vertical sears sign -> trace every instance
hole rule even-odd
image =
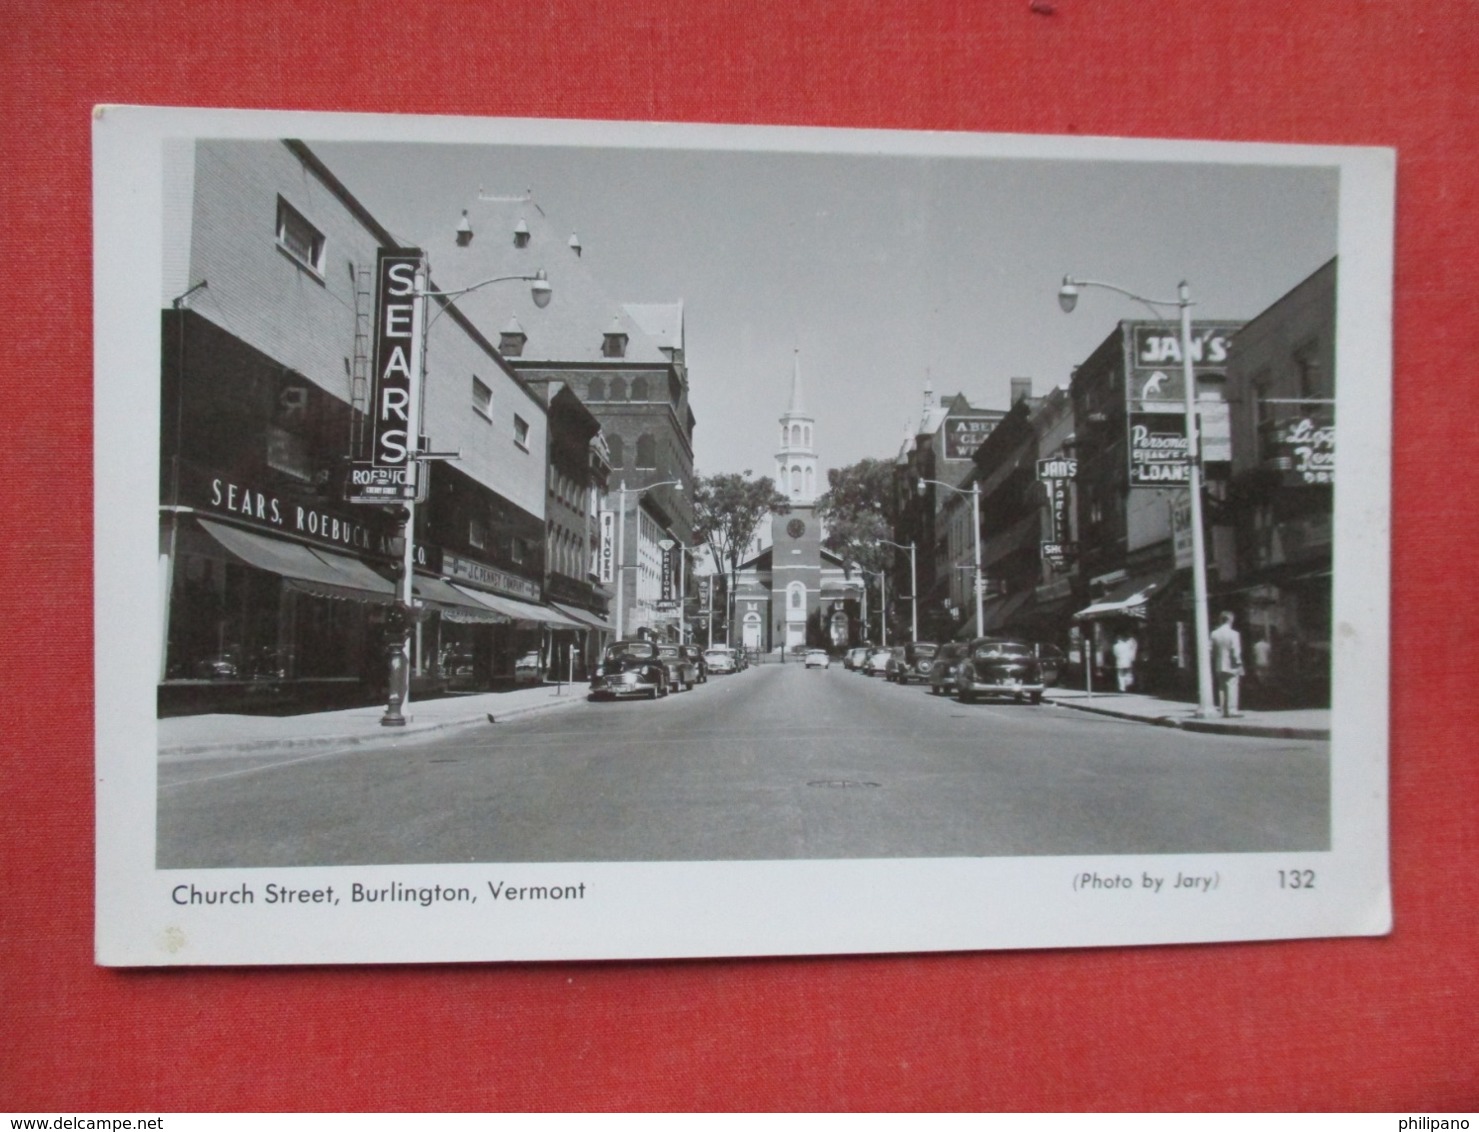
[[[372,467],[379,470],[400,469],[402,484],[408,484],[414,493],[415,461],[410,457],[417,406],[412,402],[416,394],[416,336],[420,331],[414,281],[422,260],[420,249],[380,249],[377,259],[377,294],[372,405],[373,430]]]

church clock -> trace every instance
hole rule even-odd
[[[806,524],[799,518],[793,518],[788,523],[786,529],[788,535],[793,539],[799,539],[806,533]]]

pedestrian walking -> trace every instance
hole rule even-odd
[[[1214,677],[1216,682],[1218,703],[1223,717],[1237,717],[1242,714],[1239,709],[1240,680],[1244,672],[1243,668],[1241,635],[1234,625],[1235,617],[1231,611],[1223,611],[1220,616],[1220,625],[1210,634]]]
[[[1117,636],[1112,647],[1117,677],[1118,689],[1121,693],[1129,690],[1134,686],[1134,666],[1138,653],[1138,642],[1132,633],[1121,631]]]

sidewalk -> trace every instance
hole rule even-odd
[[[167,718],[158,721],[159,755],[166,756],[262,752],[376,742],[479,724],[499,723],[531,714],[563,709],[587,702],[585,683],[557,685],[547,684],[505,691],[413,701],[409,709],[410,721],[403,727],[385,727],[380,723],[385,705],[285,716],[213,714]]]
[[[1090,694],[1080,690],[1048,688],[1044,696],[1045,702],[1059,706],[1129,720],[1205,733],[1270,738],[1330,740],[1330,709],[1299,709],[1268,711],[1246,711],[1241,717],[1197,719],[1195,705],[1146,695],[1108,691]]]

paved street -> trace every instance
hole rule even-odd
[[[765,665],[660,701],[589,704],[505,723],[363,745],[251,754],[221,752],[165,756],[160,763],[158,830],[160,867],[262,866],[490,861],[610,861],[1291,851],[1328,849],[1329,743],[1196,734],[1046,706],[960,703],[844,671]]]

